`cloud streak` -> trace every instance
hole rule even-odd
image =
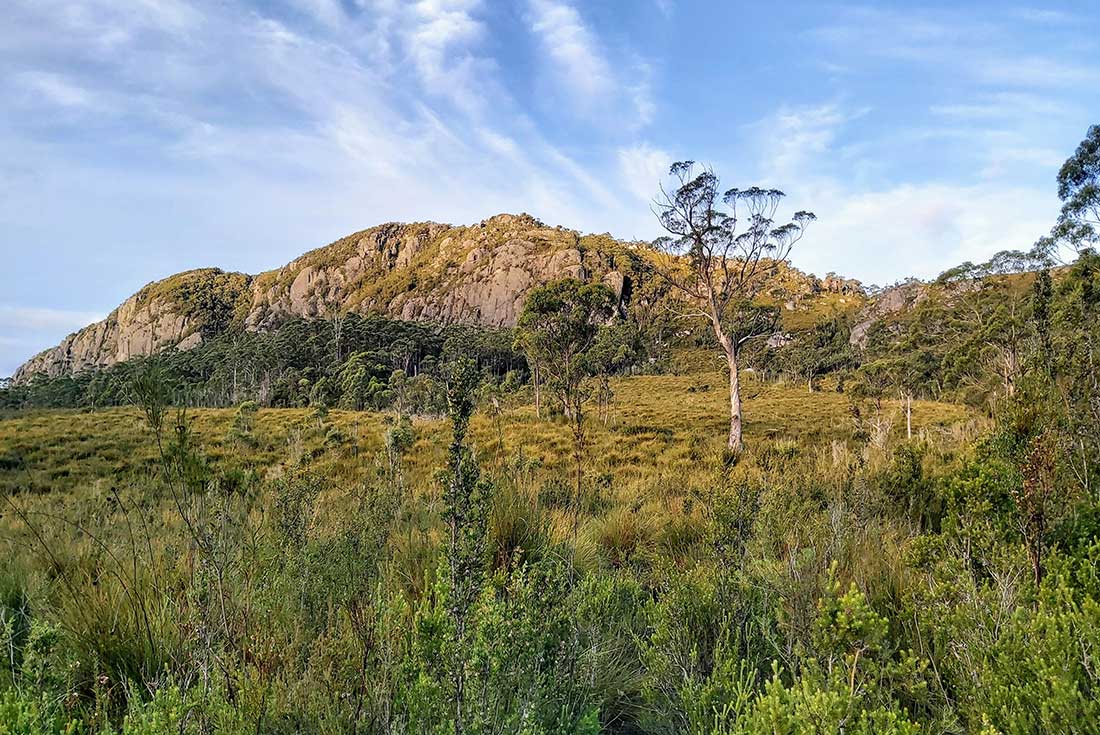
[[[586,24],[577,8],[563,0],[528,0],[528,20],[531,31],[545,51],[557,85],[579,115],[590,118],[599,113],[606,113],[608,104],[624,106],[629,109],[631,128],[642,127],[651,121],[655,108],[648,83],[648,67],[643,63],[613,65],[602,51],[604,45],[593,30]],[[634,73],[633,78],[622,78],[619,70],[625,67]]]

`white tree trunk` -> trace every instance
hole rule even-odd
[[[740,395],[739,374],[737,358],[732,350],[727,350],[727,359],[730,375],[730,417],[728,443],[728,447],[731,451],[739,453],[743,448],[742,404]]]
[[[712,315],[712,327],[716,336],[726,355],[729,372],[730,410],[728,442],[728,450],[739,454],[743,449],[743,437],[742,406],[740,394],[739,372],[736,345],[721,327],[718,315]]]
[[[541,377],[539,368],[536,363],[533,367],[536,417],[541,419],[541,394],[540,379]]]
[[[912,400],[911,395],[907,393],[906,396],[906,417],[907,439],[912,439],[912,423],[911,419],[912,415]]]

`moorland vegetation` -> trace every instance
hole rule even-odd
[[[701,735],[800,733],[1100,733],[1100,314],[1100,257],[1091,250],[1100,221],[1100,128],[1095,128],[1059,176],[1064,216],[1035,250],[953,268],[933,283],[900,285],[903,306],[861,320],[840,312],[785,330],[780,305],[763,300],[733,249],[759,246],[758,264],[767,271],[799,233],[761,221],[748,241],[706,208],[721,204],[716,176],[684,167],[671,201],[707,205],[669,223],[686,234],[658,246],[679,259],[656,262],[689,293],[669,320],[700,311],[691,291],[724,308],[689,329],[616,317],[605,285],[564,278],[532,289],[514,329],[432,325],[351,314],[287,322],[267,332],[219,333],[194,349],[156,355],[85,373],[23,382],[0,390],[0,733],[689,733]],[[734,204],[778,191],[724,196]]]

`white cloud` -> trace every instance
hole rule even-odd
[[[486,36],[486,27],[473,14],[481,8],[481,0],[420,0],[413,4],[401,23],[407,27],[405,37],[408,53],[425,87],[433,93],[451,99],[459,108],[471,113],[480,112],[486,101],[482,88],[496,65],[489,59],[470,50]]]
[[[527,211],[548,221],[584,229],[633,232],[650,214],[623,195],[621,183],[598,174],[599,159],[584,163],[555,145],[506,93],[492,60],[481,54],[488,35],[477,2],[421,2],[416,5],[380,0],[336,28],[320,22],[328,10],[316,4],[300,9],[320,11],[319,23],[302,25],[212,0],[189,5],[185,16],[114,12],[100,0],[73,0],[64,7],[16,0],[20,34],[0,34],[0,93],[52,83],[57,100],[28,100],[17,115],[0,121],[0,158],[3,162],[0,228],[25,245],[1,278],[9,301],[29,303],[43,288],[65,296],[63,303],[116,304],[146,282],[186,268],[208,266],[252,272],[279,266],[305,251],[360,228],[391,220],[473,222],[500,211]],[[9,369],[97,315],[67,319],[24,310],[8,312],[8,321],[38,325],[0,358]],[[99,39],[110,27],[114,34],[108,55]],[[0,325],[0,336],[11,341],[14,327]],[[94,104],[82,105],[78,89],[86,89]],[[4,70],[14,68],[43,76],[16,76]],[[49,110],[63,102],[69,104],[63,117]],[[50,128],[22,123],[50,118]]]
[[[10,305],[0,305],[0,377],[11,376],[21,363],[34,354],[56,343],[63,337],[103,318],[105,314],[89,311],[30,307]]]
[[[641,144],[618,150],[619,171],[624,183],[624,187],[640,200],[648,204],[652,202],[658,193],[660,184],[666,179],[673,158],[670,154],[647,143]]]
[[[602,51],[603,45],[595,32],[585,22],[578,10],[566,0],[528,0],[528,18],[531,31],[539,39],[553,66],[558,83],[565,91],[565,97],[582,116],[605,115],[609,105],[619,105],[625,100],[631,107],[627,124],[635,128],[650,123],[655,110],[648,79],[650,70],[643,61],[632,65],[619,64],[620,67],[632,66],[636,77],[631,80],[620,79],[612,63]]]
[[[1007,136],[1011,141],[1001,145],[991,145],[987,155],[987,162],[980,172],[980,176],[987,179],[994,179],[1004,176],[1015,167],[1023,166],[1031,170],[1057,171],[1066,159],[1066,153],[1052,148],[1011,142],[1016,136]]]
[[[867,192],[850,191],[836,181],[830,189],[820,189],[794,204],[811,206],[819,218],[794,255],[795,264],[820,274],[845,267],[846,274],[883,285],[902,276],[932,277],[963,260],[983,261],[1002,249],[1027,249],[1048,229],[1058,209],[1051,193],[1019,187],[962,186],[942,183],[908,184]]]
[[[964,102],[932,105],[930,112],[937,116],[956,119],[972,123],[1001,119],[1017,119],[1023,116],[1041,116],[1046,122],[1053,118],[1065,118],[1072,110],[1063,100],[1050,96],[1025,92],[1013,92],[1003,91],[973,96]]]
[[[835,56],[850,59],[862,56],[888,60],[928,68],[936,68],[954,79],[1015,88],[1054,89],[1097,83],[1100,79],[1100,68],[1091,47],[1083,50],[1059,39],[1039,53],[1020,53],[1022,33],[1034,44],[1036,37],[1035,23],[1063,23],[1070,18],[1066,14],[1025,8],[998,14],[978,12],[960,6],[953,9],[898,8],[852,7],[840,9],[834,16],[834,21],[806,32],[807,38],[824,44]],[[837,58],[819,59],[818,64],[836,64]]]
[[[785,108],[756,126],[762,158],[757,167],[787,190],[791,209],[812,209],[819,218],[793,255],[794,264],[820,275],[829,270],[880,284],[905,276],[931,277],[965,260],[980,261],[1003,249],[1027,249],[1047,230],[1057,214],[1057,201],[1053,192],[1000,181],[997,168],[1019,163],[1051,171],[1056,154],[1039,149],[1011,148],[995,133],[966,132],[988,157],[986,179],[967,185],[949,177],[890,184],[875,178],[865,181],[853,173],[873,163],[880,153],[874,145],[859,154],[873,160],[867,163],[858,155],[839,172],[835,170],[839,141],[845,126],[862,115],[862,110],[851,111],[838,104],[804,108]],[[886,148],[895,150],[905,136],[930,135],[938,131],[892,131]]]
[[[843,111],[836,102],[817,106],[800,108],[783,107],[775,114],[759,124],[760,133],[765,141],[764,155],[768,161],[767,171],[769,176],[784,181],[805,175],[810,167],[820,163],[824,158],[824,154],[832,148],[841,127],[849,121],[867,113],[865,109],[852,112]]]
[[[331,28],[336,28],[343,24],[348,22],[348,18],[341,5],[340,0],[292,0],[292,4],[298,8],[304,13],[318,22]]]
[[[40,95],[49,102],[61,107],[73,108],[88,107],[93,103],[93,96],[89,91],[60,75],[46,72],[35,71],[22,73],[20,76],[25,86],[31,93]]]
[[[1025,7],[1010,10],[1010,15],[1030,23],[1043,24],[1051,24],[1058,25],[1072,22],[1075,18],[1075,16],[1067,12],[1045,8]]]
[[[609,63],[597,50],[597,41],[594,35],[583,22],[578,11],[568,3],[555,0],[530,0],[531,30],[540,37],[547,51],[556,64],[569,87],[588,99],[611,94],[615,85]]]
[[[1017,87],[1045,88],[1069,87],[1100,82],[1100,69],[1096,65],[1068,62],[1040,56],[1004,56],[978,61],[974,66],[974,72],[979,80],[989,83]]]
[[[660,68],[622,44],[619,28],[601,35],[584,5],[568,0],[525,0],[518,15],[481,0],[287,0],[248,7],[222,0],[8,0],[0,34],[0,91],[14,114],[0,116],[0,231],[22,245],[0,279],[8,303],[36,303],[40,293],[57,294],[57,304],[109,306],[152,279],[189,267],[213,265],[252,272],[280,265],[302,252],[360,228],[391,220],[474,222],[499,211],[527,211],[553,223],[631,237],[652,235],[657,227],[647,206],[676,151],[689,144],[713,151],[723,142],[660,137],[660,130],[637,130],[657,114],[651,83]],[[892,110],[881,104],[872,116],[855,90],[842,89],[826,104],[782,108],[758,126],[733,118],[727,131],[736,140],[735,161],[711,160],[732,186],[758,183],[787,189],[793,209],[813,208],[821,218],[795,260],[815,270],[835,270],[873,281],[934,272],[962,259],[978,259],[1004,247],[1025,247],[1048,227],[1056,212],[1050,167],[1057,157],[1043,124],[1078,125],[1081,110],[1067,112],[1065,84],[1092,61],[1065,57],[1052,45],[1028,77],[983,67],[1005,56],[1000,24],[954,13],[851,11],[817,35],[838,58],[818,62],[857,81],[868,56],[945,69],[978,92],[937,98],[929,116],[875,134]],[[528,112],[508,85],[531,82],[494,61],[500,31],[530,33],[537,45],[534,100],[546,108]],[[13,322],[31,324],[54,343],[84,320],[9,308],[0,315],[0,340],[15,340]],[[962,172],[908,171],[922,163],[915,147],[964,149]]]

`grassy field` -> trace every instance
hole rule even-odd
[[[720,451],[729,416],[724,375],[716,373],[681,376],[642,376],[613,380],[614,399],[609,420],[604,425],[592,411],[586,472],[614,475],[618,484],[653,483],[655,477],[684,477],[703,459]],[[92,412],[48,411],[9,415],[0,421],[0,487],[5,492],[87,491],[156,472],[157,449],[141,412],[135,408],[116,408]],[[386,416],[370,412],[332,411],[321,426],[311,409],[260,409],[253,444],[245,447],[227,437],[235,413],[234,409],[193,409],[188,412],[203,452],[216,468],[274,471],[301,452],[340,477],[351,478],[365,469],[364,459],[380,449]],[[749,383],[745,404],[748,443],[793,442],[803,451],[825,450],[852,441],[855,425],[848,396],[824,389],[811,394],[803,387]],[[571,435],[563,422],[536,418],[533,406],[520,398],[497,419],[479,414],[473,425],[474,436],[482,461],[490,466],[521,454],[548,473],[561,474],[571,464]],[[424,485],[443,462],[449,433],[444,419],[415,418],[417,440],[409,456],[409,475],[413,487]],[[931,439],[972,433],[982,422],[963,406],[918,400],[913,407],[914,432]],[[901,404],[888,402],[883,405],[883,423],[894,433],[905,432]],[[334,426],[346,441],[326,444],[325,437]]]
[[[688,564],[700,551],[706,499],[713,490],[722,460],[728,424],[726,377],[718,372],[671,376],[638,376],[613,380],[614,399],[606,424],[591,404],[579,521],[572,513],[574,470],[572,435],[562,417],[537,417],[529,395],[516,394],[499,414],[476,413],[470,432],[484,474],[495,482],[492,535],[501,548],[524,544],[524,527],[542,524],[553,543],[577,543],[578,564],[589,569],[616,567],[626,562]],[[94,552],[95,540],[82,538],[77,528],[95,528],[124,543],[129,530],[117,516],[119,506],[147,507],[161,541],[185,537],[184,531],[160,479],[161,466],[155,438],[138,408],[114,408],[92,412],[48,411],[9,415],[0,421],[0,491],[13,500],[0,516],[0,536],[30,551],[40,542],[26,535],[26,523],[15,514],[17,506],[48,525],[51,542],[76,555]],[[187,415],[210,479],[254,494],[250,513],[278,513],[280,479],[300,477],[303,470],[322,483],[311,528],[322,537],[339,532],[364,491],[385,469],[383,438],[394,417],[384,413],[331,410],[322,420],[313,409],[259,409],[251,440],[243,443],[230,437],[236,409],[190,409]],[[859,406],[865,418],[860,437],[850,396],[829,389],[809,393],[804,386],[756,383],[750,378],[744,391],[748,460],[741,469],[742,482],[753,484],[768,453],[779,456],[785,477],[770,480],[783,501],[818,509],[829,495],[847,492],[854,472],[887,472],[895,449],[905,442],[905,419],[899,402]],[[445,465],[451,428],[444,418],[414,417],[414,442],[400,461],[405,512],[389,545],[392,560],[415,595],[421,588],[442,537],[442,499],[438,473]],[[950,466],[971,440],[987,428],[985,420],[959,405],[919,401],[913,405],[913,426],[929,472]],[[807,484],[794,477],[817,478]]]
[[[731,670],[753,687],[753,706],[790,714],[802,711],[796,697],[830,698],[836,719],[874,707],[929,722],[928,733],[975,732],[991,706],[983,681],[994,678],[1015,708],[1017,669],[1003,666],[998,642],[973,635],[995,626],[972,601],[1003,592],[987,583],[1027,566],[1020,544],[999,542],[995,557],[983,533],[999,487],[998,464],[982,464],[975,446],[994,429],[986,418],[960,405],[919,401],[913,405],[914,441],[906,440],[904,408],[895,400],[876,406],[832,389],[746,381],[746,452],[734,461],[724,450],[728,410],[721,372],[618,378],[607,423],[591,405],[582,491],[575,492],[571,430],[561,418],[537,417],[527,394],[516,394],[500,413],[478,412],[470,429],[489,496],[478,547],[486,573],[469,647],[493,665],[471,676],[490,703],[517,680],[496,661],[543,673],[548,650],[573,657],[519,694],[587,681],[604,733],[779,732],[712,728],[708,713],[693,731],[667,724],[695,708],[690,679],[710,685]],[[445,688],[422,688],[440,676],[443,646],[430,637],[447,624],[448,505],[439,479],[452,435],[446,419],[414,417],[411,446],[386,454],[392,414],[261,408],[250,435],[233,434],[237,409],[188,411],[199,472],[166,471],[141,409],[119,408],[92,412],[48,411],[0,416],[0,606],[10,641],[51,640],[47,663],[0,667],[16,706],[80,719],[93,730],[163,710],[168,723],[197,718],[215,732],[385,732],[348,724],[403,717],[443,721],[448,712]],[[1093,639],[1048,640],[1025,651],[1072,663]],[[1030,591],[1022,588],[1011,646],[1033,634]],[[202,689],[193,673],[213,661],[234,690]],[[835,636],[852,618],[874,626],[873,638]],[[895,678],[885,699],[869,683],[880,671]],[[38,703],[39,669],[54,676],[48,696]],[[1067,619],[1084,632],[1096,629],[1091,614]],[[718,644],[731,629],[744,638],[728,652]],[[1085,711],[1067,694],[1067,714]],[[124,735],[166,732],[132,727]],[[925,642],[942,637],[946,654]],[[171,686],[190,674],[186,692]],[[915,733],[864,727],[861,732]]]

